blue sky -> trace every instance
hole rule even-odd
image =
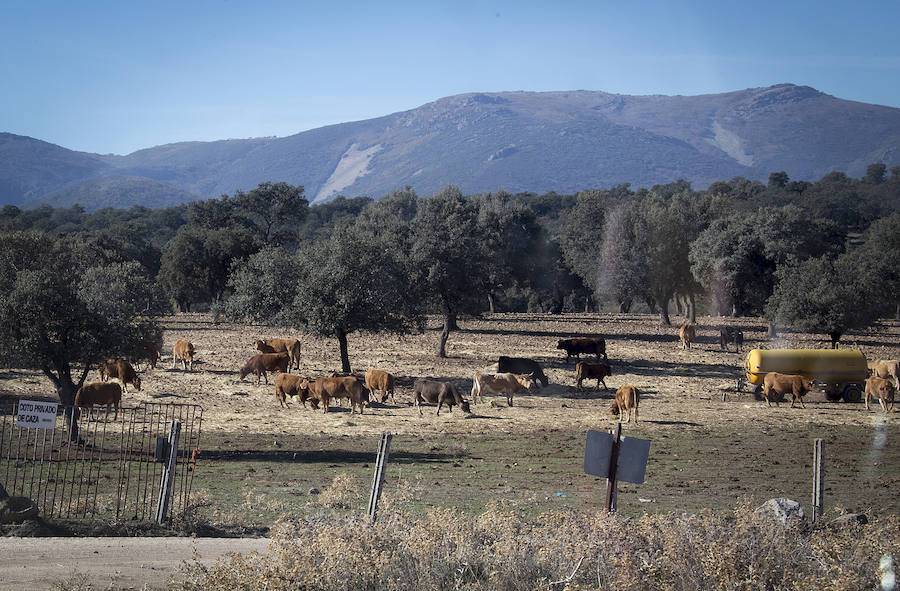
[[[222,0],[170,2],[0,0],[0,131],[26,135],[81,151],[124,154],[146,147],[180,141],[288,135],[329,124],[370,118],[410,109],[442,97],[466,92],[575,90],[582,89],[627,94],[710,94],[790,82],[809,86],[844,99],[900,107],[900,44],[897,40],[900,2],[712,1],[470,2],[459,0],[435,2],[301,2]]]

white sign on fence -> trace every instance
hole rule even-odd
[[[620,442],[616,479],[639,484],[644,482],[647,462],[649,457],[650,441],[646,440],[622,436]],[[607,477],[609,473],[610,459],[613,443],[613,434],[589,429],[587,435],[584,465],[584,471],[589,474],[602,477]]]
[[[31,401],[23,400],[19,402],[16,423],[19,427],[43,429],[53,429],[56,425],[58,403],[52,403],[37,401]]]

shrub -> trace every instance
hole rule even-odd
[[[635,520],[615,515],[561,509],[530,518],[500,502],[474,518],[453,510],[433,510],[417,518],[401,512],[386,512],[375,525],[364,518],[317,517],[301,523],[282,523],[266,554],[230,555],[207,567],[197,562],[185,566],[177,590],[205,590],[245,588],[320,590],[380,589],[401,591],[457,589],[511,591],[541,589],[693,590],[700,589],[809,589],[836,590],[871,589],[876,585],[880,559],[885,555],[897,556],[900,551],[900,522],[896,515],[838,529],[798,527],[784,528],[758,522],[744,504],[729,516],[705,511],[695,515],[647,515]]]

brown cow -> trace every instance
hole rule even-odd
[[[604,389],[608,389],[604,379],[606,377],[612,376],[611,366],[607,363],[602,362],[598,363],[583,362],[579,361],[576,365],[576,372],[577,388],[582,390],[582,379],[597,379],[597,388],[599,389],[600,383],[603,383]]]
[[[872,376],[885,379],[889,379],[893,378],[895,387],[900,388],[900,361],[896,360],[878,360],[867,363]]]
[[[299,363],[301,350],[301,346],[299,340],[291,338],[271,338],[256,341],[255,346],[261,353],[273,353],[284,352],[288,354],[290,361],[289,369],[292,368],[299,370]]]
[[[767,406],[771,406],[770,401],[775,400],[777,407],[782,396],[792,394],[792,399],[791,408],[794,408],[796,400],[800,400],[801,408],[805,408],[802,398],[806,394],[813,389],[813,381],[801,375],[795,375],[781,374],[774,372],[768,372],[764,378],[763,395],[766,400]]]
[[[690,349],[692,343],[696,337],[696,330],[694,325],[690,323],[684,323],[679,329],[679,337],[681,341],[683,350],[686,349]]]
[[[601,354],[605,360],[608,360],[604,338],[596,338],[582,337],[580,338],[572,338],[559,340],[556,349],[565,349],[567,354],[566,363],[568,363],[571,356],[579,358],[581,353],[590,354],[595,354],[599,362]]]
[[[890,412],[886,402],[890,402],[890,410],[893,411],[894,402],[895,384],[888,379],[877,377],[872,377],[866,380],[865,395],[865,407],[868,411],[870,398],[877,398],[882,408],[885,413]]]
[[[628,417],[626,422],[630,423],[633,415],[635,425],[638,421],[639,392],[637,388],[631,385],[627,385],[617,389],[615,398],[610,407],[610,413],[614,416],[618,415],[619,422],[622,422],[622,416]]]
[[[351,414],[359,407],[359,413],[363,414],[365,405],[369,400],[369,392],[360,380],[352,375],[347,377],[321,377],[313,379],[306,377],[302,378],[300,386],[309,390],[311,397],[321,402],[325,413],[329,411],[331,400],[342,398],[346,398],[350,400]]]
[[[306,401],[309,400],[313,409],[318,409],[317,399],[311,397],[311,394],[308,388],[301,385],[304,378],[287,373],[279,373],[274,380],[276,397],[283,408],[287,406],[286,399],[287,396],[293,397],[297,396],[301,404],[306,408]]]
[[[135,365],[145,360],[151,369],[155,369],[156,365],[160,358],[160,354],[161,344],[153,341],[143,341],[138,345],[137,354],[131,357],[130,360]]]
[[[189,342],[183,339],[178,339],[175,343],[173,349],[173,370],[177,368],[177,361],[182,359],[183,366],[183,370],[192,371],[192,367],[195,353],[194,346]]]
[[[117,379],[121,382],[123,391],[127,394],[127,384],[131,383],[139,392],[141,389],[141,380],[134,369],[131,364],[124,360],[119,359],[117,360],[109,360],[102,362],[98,371],[101,375],[101,380],[106,381],[109,379]]]
[[[118,383],[112,382],[107,383],[101,382],[95,382],[93,383],[85,384],[77,391],[74,404],[78,407],[89,408],[93,408],[93,406],[106,406],[107,413],[111,405],[115,407],[115,413],[114,417],[117,417],[122,394],[122,388]]]
[[[489,374],[484,374],[477,371],[474,373],[472,392],[471,390],[472,404],[476,403],[479,397],[483,400],[484,392],[501,393],[505,394],[509,406],[513,405],[512,400],[513,394],[519,392],[523,389],[529,389],[534,385],[533,376],[509,373]]]
[[[421,404],[426,402],[431,403],[437,403],[437,413],[438,417],[442,405],[446,403],[451,413],[454,404],[459,405],[463,412],[470,413],[470,407],[468,402],[464,400],[452,383],[433,380],[425,378],[416,379],[413,386],[414,394],[414,406],[419,409],[420,416],[422,416]]]
[[[257,384],[259,384],[260,377],[264,377],[266,385],[268,383],[266,371],[272,372],[277,371],[286,373],[289,362],[289,358],[286,352],[272,354],[259,354],[250,358],[240,371],[240,377],[241,381],[248,374],[253,373],[257,375]]]
[[[389,397],[394,401],[395,379],[393,375],[384,370],[372,369],[365,372],[365,385],[371,392],[374,397],[376,391],[381,392],[380,402],[384,403]]]

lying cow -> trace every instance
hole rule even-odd
[[[572,356],[579,358],[581,353],[590,354],[595,354],[598,362],[602,354],[604,360],[608,360],[604,338],[595,338],[583,337],[581,338],[572,338],[559,340],[556,348],[565,350],[567,354],[566,359],[567,364]]]
[[[384,403],[389,397],[394,401],[395,377],[386,371],[377,369],[370,369],[365,374],[365,387],[371,391],[373,398],[376,391],[381,392],[380,402]]]
[[[619,422],[622,422],[623,417],[628,417],[626,422],[630,423],[633,415],[635,425],[638,420],[639,392],[638,389],[631,385],[619,387],[616,392],[615,398],[610,407],[610,414],[618,417]]]
[[[323,404],[323,412],[328,413],[331,401],[335,399],[346,398],[350,400],[351,415],[358,406],[361,415],[365,406],[369,400],[369,392],[358,378],[351,376],[346,377],[321,377],[313,379],[307,377],[301,378],[300,387],[308,389],[311,397]]]
[[[115,410],[114,418],[117,417],[122,394],[122,388],[118,383],[112,382],[95,382],[93,383],[85,384],[76,392],[75,401],[74,403],[76,407],[89,408],[96,406],[106,406],[107,415],[110,405],[114,406]]]
[[[681,341],[683,350],[690,349],[692,343],[696,337],[696,330],[693,324],[689,323],[684,323],[679,329],[679,337]]]
[[[597,379],[597,388],[599,389],[600,383],[603,383],[604,390],[608,389],[604,379],[606,377],[612,376],[611,366],[607,363],[600,362],[598,363],[585,362],[579,361],[576,365],[576,371],[577,389],[582,390],[582,380],[587,379]]]
[[[529,375],[522,375],[510,373],[488,374],[484,374],[476,371],[474,375],[472,391],[471,390],[472,404],[477,403],[479,396],[483,402],[484,392],[501,393],[505,394],[509,406],[513,405],[512,399],[514,394],[524,389],[529,389],[534,385],[533,376]]]
[[[183,339],[178,339],[175,343],[173,349],[173,370],[177,368],[177,361],[182,359],[183,366],[183,370],[192,371],[192,367],[195,353],[194,346],[189,342]]]
[[[98,371],[101,381],[107,381],[110,379],[117,379],[121,382],[123,391],[127,394],[127,384],[132,384],[139,392],[141,389],[141,380],[131,364],[124,360],[118,359],[117,360],[109,359],[99,365]]]
[[[730,327],[724,327],[720,329],[720,349],[728,351],[729,344],[733,342],[736,348],[736,352],[740,352],[743,346],[743,339],[744,339],[742,331],[736,328]]]
[[[868,412],[870,398],[877,398],[882,408],[885,413],[890,412],[886,403],[890,402],[890,410],[893,410],[894,402],[895,385],[891,380],[878,377],[871,377],[866,380],[865,395],[865,407]]]
[[[431,403],[437,403],[437,413],[438,417],[442,405],[446,404],[451,412],[454,404],[458,405],[466,413],[470,413],[470,407],[468,402],[463,399],[453,384],[448,382],[444,382],[423,378],[415,380],[413,388],[414,394],[414,406],[418,408],[421,417],[422,413],[421,404],[426,402]]]
[[[498,360],[498,373],[510,373],[530,375],[536,380],[540,382],[544,387],[548,386],[549,382],[538,363],[530,358],[525,358],[500,356]]]
[[[318,405],[317,400],[312,397],[308,388],[301,385],[304,379],[302,376],[297,376],[287,373],[279,373],[274,380],[275,388],[275,394],[280,403],[282,408],[287,406],[286,399],[289,395],[292,398],[296,396],[305,409],[306,407],[306,401],[309,400],[313,409],[317,409]]]
[[[877,360],[868,363],[868,368],[871,376],[886,379],[893,379],[895,387],[900,388],[900,361],[896,360]]]
[[[257,375],[257,386],[259,383],[260,377],[264,378],[267,385],[268,383],[266,372],[286,372],[289,362],[289,358],[287,353],[264,354],[259,354],[250,358],[240,371],[240,379],[242,380],[248,374],[253,373]]]
[[[764,378],[763,391],[763,395],[766,400],[767,406],[771,406],[770,401],[774,400],[777,407],[782,397],[790,393],[792,397],[791,408],[794,408],[796,400],[800,400],[801,408],[805,408],[802,398],[806,394],[813,389],[813,381],[801,375],[795,375],[781,374],[774,372],[768,372]]]
[[[299,365],[301,346],[299,340],[291,338],[269,338],[271,339],[257,340],[255,344],[256,349],[263,353],[276,353],[283,352],[287,353],[290,359],[290,363],[289,368],[294,368],[299,370]]]

